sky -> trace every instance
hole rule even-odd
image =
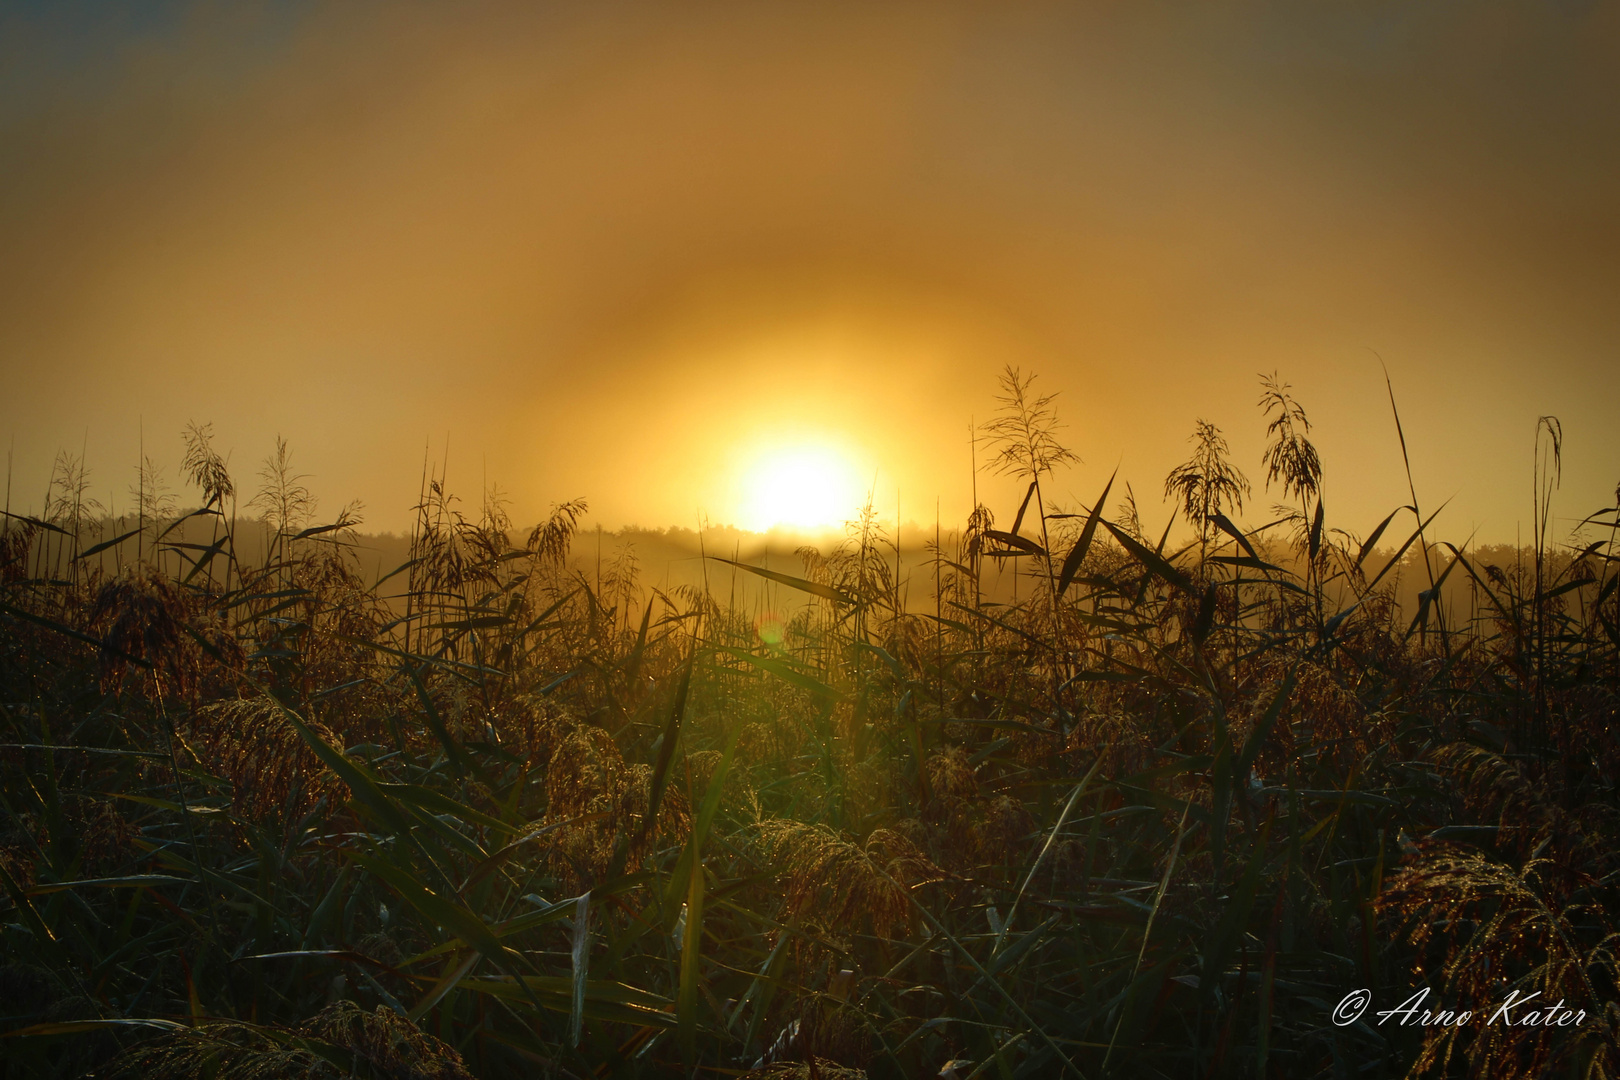
[[[1620,442],[1620,5],[1583,3],[963,4],[948,3],[420,4],[348,2],[0,5],[0,416],[15,507],[38,510],[56,453],[83,454],[101,500],[124,506],[142,449],[174,477],[184,424],[209,421],[246,494],[279,434],[328,513],[358,497],[371,528],[405,529],[429,457],[471,508],[496,483],[521,523],[579,496],[606,528],[843,519],[869,494],[882,517],[960,522],[976,494],[1007,519],[1017,510],[1012,480],[974,474],[970,427],[990,417],[1004,366],[1036,373],[1079,460],[1047,482],[1062,509],[1090,503],[1117,467],[1153,527],[1169,519],[1159,494],[1200,417],[1220,426],[1255,489],[1242,517],[1264,523],[1279,493],[1263,491],[1259,373],[1279,373],[1311,415],[1331,524],[1363,534],[1410,496],[1383,372],[1399,403],[1416,494],[1452,538],[1508,542],[1529,526],[1536,418],[1557,415],[1565,435],[1556,511],[1564,525],[1615,501]]]

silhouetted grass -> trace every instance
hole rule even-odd
[[[569,557],[586,504],[563,504],[521,542],[495,497],[470,518],[427,470],[406,562],[368,584],[345,545],[353,513],[319,526],[283,443],[263,473],[264,558],[239,558],[235,484],[203,428],[186,433],[186,472],[203,503],[179,516],[143,461],[137,521],[96,534],[81,461],[60,461],[44,517],[9,516],[0,545],[4,950],[0,965],[0,1055],[6,1075],[203,1076],[1162,1076],[1615,1075],[1615,713],[1620,678],[1613,507],[1561,551],[1545,517],[1562,431],[1543,424],[1537,534],[1527,567],[1489,564],[1433,538],[1413,499],[1361,538],[1331,527],[1306,415],[1284,383],[1265,380],[1268,478],[1284,499],[1271,523],[1246,530],[1233,520],[1251,491],[1214,426],[1199,422],[1193,458],[1167,481],[1195,536],[1180,550],[1142,524],[1122,478],[1071,512],[1051,505],[1042,488],[1066,459],[1052,400],[1009,371],[1001,411],[985,431],[997,465],[1029,482],[1005,529],[985,506],[902,579],[894,547],[868,506],[835,551],[805,551],[797,572],[718,561],[803,601],[770,631],[716,587],[644,588],[630,559],[586,575]],[[1586,1010],[1580,1027],[1334,1025],[1328,1016],[1347,991],[1366,986],[1385,1010],[1429,985],[1434,1008],[1490,1010],[1512,990]],[[1393,590],[1414,549],[1429,588],[1403,608]],[[1018,567],[1016,600],[982,587],[993,564]]]

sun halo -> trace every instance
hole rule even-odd
[[[826,444],[803,444],[760,451],[745,472],[742,524],[751,530],[764,532],[774,528],[832,529],[854,515],[859,505],[861,488],[857,470],[847,454]]]

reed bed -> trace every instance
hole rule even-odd
[[[779,627],[707,587],[648,588],[629,559],[583,574],[572,551],[588,507],[570,502],[524,534],[493,497],[468,516],[432,470],[425,474],[407,561],[367,581],[348,547],[355,510],[322,524],[283,443],[265,466],[252,517],[236,517],[236,484],[204,427],[185,433],[185,479],[200,505],[182,515],[143,459],[135,521],[106,528],[78,459],[60,461],[41,517],[10,513],[0,540],[1,876],[0,1069],[7,1076],[765,1077],[1614,1076],[1617,1068],[1615,702],[1620,680],[1614,507],[1599,510],[1564,544],[1548,523],[1563,435],[1553,420],[1537,428],[1536,539],[1512,566],[1439,541],[1415,494],[1363,537],[1332,527],[1306,412],[1275,377],[1262,385],[1270,523],[1236,524],[1254,492],[1214,425],[1198,421],[1191,458],[1165,481],[1182,526],[1148,529],[1123,478],[1080,507],[1054,505],[1050,477],[1069,460],[1052,400],[1009,371],[995,420],[981,432],[986,461],[1029,485],[1020,507],[980,507],[903,576],[892,541],[868,506],[836,550],[806,551],[796,572],[710,559],[798,601]],[[1579,1026],[1334,1024],[1335,1005],[1359,987],[1387,1010],[1425,986],[1449,1009],[1490,1009],[1512,992],[1585,1011]],[[1017,599],[984,588],[997,566],[1016,573]],[[261,559],[239,557],[238,536],[264,529]],[[1424,578],[1416,603],[1395,602],[1400,575]]]

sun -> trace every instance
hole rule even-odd
[[[857,470],[847,454],[827,444],[804,444],[760,450],[744,469],[742,525],[757,532],[779,527],[818,529],[835,527],[854,515],[859,506],[861,489]]]

